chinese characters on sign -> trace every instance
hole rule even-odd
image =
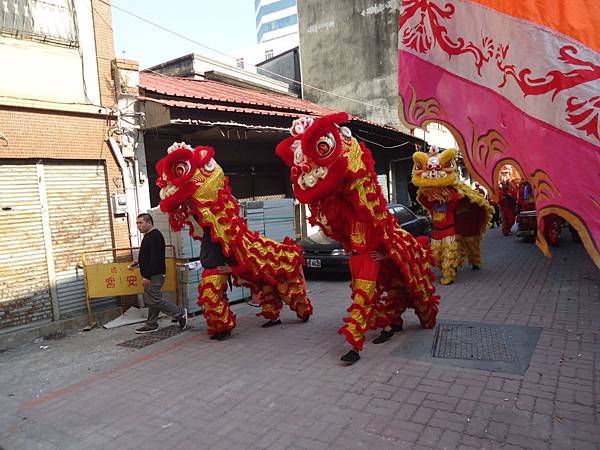
[[[130,262],[120,262],[118,263],[94,264],[85,266],[86,280],[86,284],[89,298],[95,298],[111,296],[128,295],[135,295],[143,292],[143,288],[142,277],[138,267],[132,268],[129,267]],[[175,273],[175,260],[172,258],[166,258],[167,275],[162,291],[174,291],[176,288]]]

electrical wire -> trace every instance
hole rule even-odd
[[[379,143],[372,141],[361,136],[358,133],[354,132],[353,134],[360,140],[367,142],[371,144],[376,145],[382,148],[387,149],[391,149],[398,148],[402,147],[411,143],[411,141],[407,141],[399,145],[385,146]]]
[[[194,44],[218,54],[235,60],[235,57],[213,48],[182,34],[147,19],[132,12],[105,0],[97,0],[107,6],[111,6],[116,9],[137,19]],[[396,109],[384,106],[372,104],[356,99],[332,92],[292,79],[260,67],[261,71],[277,76],[277,77],[299,85],[305,88],[309,88],[322,93],[337,97],[342,99],[373,108],[396,112]],[[214,60],[214,64],[229,69],[227,70],[236,69],[242,71],[247,75],[256,79],[261,79],[259,75],[252,72],[247,71]]]

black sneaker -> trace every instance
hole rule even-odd
[[[360,358],[359,354],[355,349],[351,350],[341,357],[341,360],[349,364],[349,365],[353,364],[358,361]]]
[[[231,331],[229,330],[219,333],[217,333],[216,338],[217,341],[221,341],[225,340],[231,336]]]
[[[150,333],[153,332],[158,331],[159,328],[158,325],[152,326],[148,325],[144,325],[144,326],[140,328],[135,330],[135,333],[140,334]]]
[[[388,331],[382,330],[379,336],[373,340],[373,344],[378,344],[383,343],[387,341],[394,335],[394,331],[391,329]]]
[[[184,312],[182,316],[177,319],[178,323],[179,323],[179,327],[181,331],[185,330],[187,328],[188,314],[187,308],[184,308]]]
[[[281,324],[281,320],[279,319],[275,320],[270,320],[262,325],[261,326],[261,327],[266,328],[279,325]]]

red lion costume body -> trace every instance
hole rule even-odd
[[[219,243],[224,256],[228,258],[234,282],[250,287],[254,297],[260,303],[262,311],[258,314],[270,320],[266,324],[277,322],[284,301],[295,312],[300,320],[307,321],[312,313],[313,308],[306,294],[306,288],[302,268],[304,261],[302,248],[288,237],[281,243],[265,237],[254,231],[248,229],[244,218],[240,216],[238,203],[231,194],[228,179],[213,158],[214,149],[200,146],[194,149],[184,143],[176,143],[169,148],[167,156],[159,161],[156,166],[158,175],[157,184],[161,189],[161,210],[168,213],[171,227],[177,231],[186,223],[190,225],[190,234],[197,239],[203,239],[203,229],[208,228],[213,241]],[[218,339],[228,336],[236,324],[236,318],[229,308],[226,294],[228,274],[216,269],[203,270],[199,293],[198,304],[203,307],[209,335]]]
[[[387,203],[378,184],[370,151],[353,137],[349,129],[337,125],[348,121],[348,114],[340,113],[316,119],[305,117],[293,121],[292,136],[278,144],[276,152],[291,169],[291,179],[297,200],[308,205],[312,214],[308,221],[320,227],[324,233],[342,243],[345,249],[350,255],[350,268],[352,276],[352,304],[348,310],[349,314],[339,331],[353,348],[341,359],[352,364],[360,358],[358,352],[363,349],[365,331],[382,327],[398,330],[402,327],[402,313],[408,308],[414,309],[423,327],[430,328],[435,327],[439,297],[435,295],[434,278],[429,250],[400,227],[387,208]]]

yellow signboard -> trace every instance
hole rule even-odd
[[[127,295],[143,293],[143,287],[142,278],[139,267],[129,268],[130,262],[121,262],[117,263],[110,263],[85,265],[85,273],[87,280],[88,298],[94,298]],[[166,258],[165,261],[167,271],[165,282],[161,290],[164,291],[176,291],[175,258]]]

